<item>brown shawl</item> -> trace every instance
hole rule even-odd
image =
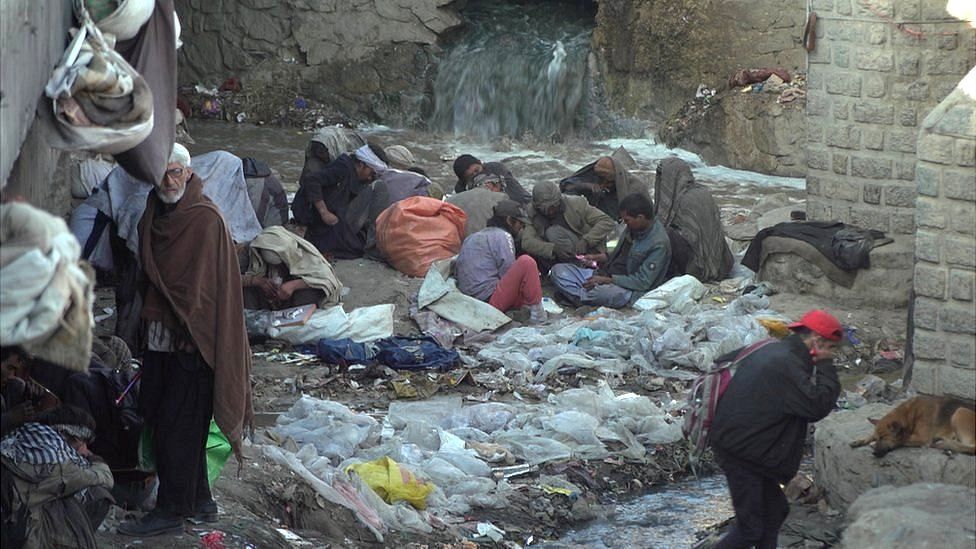
[[[235,247],[223,217],[218,209],[203,193],[203,183],[194,174],[187,184],[185,194],[172,211],[164,214],[160,211],[164,206],[154,191],[150,193],[145,212],[140,222],[140,256],[143,268],[151,284],[146,295],[143,311],[144,318],[166,319],[173,313],[187,330],[205,361],[213,368],[215,377],[214,418],[218,426],[233,444],[241,441],[244,426],[250,424],[253,415],[250,383],[251,355],[244,324],[242,287]]]

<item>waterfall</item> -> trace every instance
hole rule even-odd
[[[433,129],[483,138],[502,136],[520,137],[529,132],[540,138],[571,135],[585,95],[586,63],[593,18],[578,8],[578,3],[551,2],[518,6],[480,1],[476,7],[464,13],[472,22],[465,34],[441,62],[434,85],[434,104]]]

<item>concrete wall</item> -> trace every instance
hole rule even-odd
[[[976,400],[976,265],[976,125],[976,67],[951,94],[924,119],[917,143],[916,183],[918,192],[916,204],[916,262],[914,274],[914,362],[911,384],[919,391],[930,394],[946,394]]]
[[[808,136],[807,214],[809,219],[835,219],[897,235],[913,235],[915,228],[915,163],[919,122],[945,97],[976,62],[976,32],[945,12],[945,0],[813,0],[812,6],[819,16],[816,48],[809,56],[808,94],[807,98]],[[895,23],[905,23],[902,30]]]
[[[358,0],[347,2],[331,0],[176,0],[177,12],[182,20],[184,45],[179,54],[181,85],[197,84],[218,85],[231,76],[239,77],[247,94],[284,94],[269,101],[292,101],[298,94],[316,99],[351,117],[366,117],[390,123],[409,121],[429,107],[428,88],[432,79],[431,70],[439,36],[460,24],[461,20],[450,0]]]
[[[2,55],[0,66],[0,181],[5,195],[21,195],[34,204],[57,213],[67,211],[70,192],[65,185],[55,185],[59,153],[47,147],[38,131],[34,127],[35,113],[43,93],[43,88],[62,53],[67,41],[67,31],[71,23],[70,2],[39,2],[35,0],[4,0],[0,17],[0,51]]]

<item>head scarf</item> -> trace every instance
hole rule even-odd
[[[379,158],[367,144],[362,146],[354,152],[355,158],[373,169],[378,175],[383,173],[389,168],[386,163]]]
[[[464,174],[471,165],[476,164],[481,164],[481,161],[477,158],[469,154],[463,154],[454,161],[453,170],[459,180],[464,180]]]
[[[543,182],[535,185],[532,190],[532,201],[536,209],[543,212],[549,208],[558,205],[561,201],[561,194],[557,185],[551,182]]]
[[[390,167],[406,170],[415,165],[415,159],[411,151],[402,145],[394,145],[384,149],[389,160]]]
[[[504,180],[499,176],[494,174],[483,173],[475,176],[467,187],[469,190],[474,188],[481,187],[489,183],[498,184],[503,191],[505,188]]]

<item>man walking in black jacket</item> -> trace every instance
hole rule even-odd
[[[843,336],[843,328],[837,319],[822,309],[805,313],[800,321],[789,326],[794,333],[781,341],[762,347],[743,359],[717,407],[710,433],[710,441],[717,461],[726,475],[736,516],[734,525],[715,547],[724,548],[775,548],[780,527],[788,515],[789,505],[781,488],[796,475],[802,456],[808,423],[820,420],[832,410],[839,395],[840,385],[833,362],[833,353]]]

